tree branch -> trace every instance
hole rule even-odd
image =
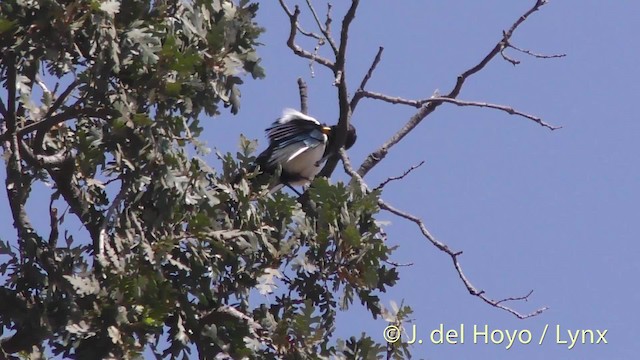
[[[80,108],[74,106],[66,109],[65,111],[46,118],[40,121],[29,124],[17,130],[18,139],[29,133],[36,131],[48,131],[51,127],[69,120],[85,116],[105,119],[111,116],[115,116],[116,112],[110,109]],[[0,135],[0,141],[5,141],[9,136],[7,133]]]
[[[363,90],[359,90],[357,94],[360,94],[361,97],[374,99],[386,102],[392,104],[400,104],[418,108],[420,108],[426,104],[433,103],[450,103],[459,106],[469,106],[496,109],[507,113],[511,115],[516,115],[533,121],[542,126],[552,130],[562,129],[562,126],[554,126],[547,123],[539,117],[526,113],[525,113],[510,106],[476,101],[469,101],[458,99],[438,96],[420,100],[411,100],[398,97],[394,97],[379,93]]]
[[[346,69],[345,69],[348,38],[348,34],[350,26],[355,17],[357,8],[359,4],[359,0],[352,0],[351,5],[343,18],[341,32],[339,50],[336,59],[334,70],[335,79],[334,84],[338,89],[338,94],[339,108],[340,112],[337,131],[337,135],[329,151],[333,155],[328,158],[323,168],[317,176],[330,177],[339,161],[338,150],[344,146],[351,118],[351,109],[349,99],[348,88],[346,80]]]
[[[386,156],[390,148],[397,144],[423,120],[441,105],[444,101],[431,101],[421,105],[418,110],[405,124],[401,129],[397,132],[379,148],[370,154],[361,165],[358,170],[358,174],[363,177]],[[441,98],[455,99],[459,94],[466,80],[470,77],[484,68],[506,45],[515,31],[530,15],[538,10],[542,6],[547,3],[547,0],[537,0],[533,6],[515,21],[507,31],[503,32],[503,36],[493,48],[481,61],[458,76],[456,83],[451,91]]]
[[[516,20],[508,30],[504,32],[502,38],[495,46],[478,64],[461,74],[458,78],[456,84],[450,93],[445,97],[453,98],[457,97],[463,86],[465,81],[471,76],[483,69],[508,43],[516,29],[532,14],[537,11],[549,1],[547,0],[536,0],[535,4],[526,12]]]
[[[290,31],[289,36],[287,40],[287,44],[290,49],[298,56],[311,60],[312,62],[316,62],[332,70],[333,72],[335,65],[331,61],[325,58],[309,52],[303,49],[295,43],[295,38],[298,31],[298,19],[300,12],[299,7],[295,6],[294,12],[292,13],[284,2],[284,0],[279,0],[281,6],[285,12],[288,16],[290,21]]]
[[[436,102],[440,101],[454,104],[458,106],[468,106],[488,108],[499,110],[507,113],[511,115],[515,115],[520,116],[533,121],[542,126],[552,130],[562,129],[562,126],[554,126],[549,124],[544,121],[539,117],[529,114],[523,112],[515,109],[513,107],[502,105],[483,102],[469,101],[460,100],[451,98],[441,97],[437,97],[430,99],[424,101],[427,102]]]
[[[71,93],[77,86],[80,82],[76,79],[65,89],[49,108],[43,118],[47,118],[53,114],[56,110],[60,108],[60,107]]]
[[[17,75],[16,58],[14,52],[10,51],[3,56],[3,61],[6,61],[7,108],[2,126],[7,129],[3,135],[4,139],[0,143],[8,153],[9,157],[6,162],[6,186],[7,196],[17,234],[20,253],[20,261],[24,262],[26,258],[30,258],[32,262],[36,256],[35,251],[25,251],[29,248],[36,249],[42,245],[42,240],[35,231],[26,212],[25,206],[30,190],[31,179],[23,170],[17,131],[17,113],[16,104],[17,98],[16,79]],[[13,353],[29,349],[35,344],[41,342],[44,335],[42,326],[25,321],[14,324],[16,333],[9,337],[2,339],[0,343],[0,357],[6,353]],[[0,292],[1,304],[15,304],[11,306],[13,310],[23,308],[28,303],[33,306],[31,310],[35,310],[36,306],[30,300],[22,299],[18,300],[17,296],[23,295],[1,287]],[[14,306],[17,301],[18,306]],[[4,306],[0,305],[0,309]]]
[[[308,90],[307,85],[303,79],[302,78],[298,78],[297,83],[298,83],[300,99],[300,104],[301,102],[300,108],[302,113],[304,114],[308,114]]]
[[[71,210],[80,220],[84,225],[92,238],[95,250],[98,243],[100,226],[103,220],[103,216],[101,212],[97,210],[85,201],[81,189],[74,178],[74,170],[75,162],[71,160],[63,162],[59,168],[52,169],[48,169],[49,174],[55,183],[58,190],[68,204]]]
[[[403,175],[390,177],[385,180],[372,190],[374,191],[378,190],[382,190],[389,182],[403,179],[404,178],[414,170],[418,168],[423,165],[425,162],[424,160],[422,161],[416,165],[411,166],[408,170],[407,170],[402,174]]]
[[[520,48],[510,43],[508,43],[507,47],[536,58],[544,59],[559,58],[565,57],[568,55],[564,53],[560,54],[554,54],[548,55],[536,53],[530,51],[525,49]]]
[[[332,37],[328,30],[329,29],[326,25],[323,26],[312,4],[311,5],[311,0],[306,0],[308,7],[311,12],[318,27],[323,35],[325,39],[329,44],[333,51],[335,56],[339,55],[338,54],[338,49]],[[328,12],[327,16],[327,20],[330,25],[330,16]]]
[[[379,199],[378,204],[381,208],[390,212],[398,216],[406,219],[416,224],[425,238],[441,251],[447,254],[451,257],[455,269],[466,288],[471,295],[478,297],[491,306],[501,309],[510,313],[520,319],[526,319],[538,315],[548,309],[548,307],[542,307],[528,314],[521,313],[503,304],[508,301],[517,301],[522,300],[527,301],[529,297],[533,292],[533,289],[526,296],[508,298],[500,300],[494,300],[487,297],[484,290],[478,290],[467,277],[463,271],[460,263],[458,259],[462,252],[454,252],[445,244],[437,240],[429,231],[423,221],[419,218],[413,215],[395,208]]]
[[[350,104],[351,112],[354,111],[360,99],[363,97],[362,94],[368,82],[376,68],[381,59],[384,48],[380,46],[376,55],[369,69],[362,80],[360,85],[355,94],[351,100]]]
[[[533,291],[530,291],[527,295],[519,297],[512,297],[499,300],[494,300],[487,297],[484,291],[476,288],[467,277],[463,271],[458,259],[462,252],[455,252],[449,248],[446,244],[436,239],[429,231],[423,221],[419,218],[413,215],[395,208],[381,199],[378,199],[378,205],[380,208],[390,212],[395,215],[403,218],[415,223],[419,228],[424,237],[434,246],[451,257],[456,272],[470,294],[479,298],[490,305],[508,312],[521,319],[524,319],[538,315],[548,309],[548,307],[542,307],[529,314],[523,314],[503,304],[505,302],[522,300],[527,301]],[[341,149],[340,154],[344,167],[345,172],[351,176],[360,186],[363,190],[367,191],[368,187],[359,173],[354,170],[345,151]]]
[[[4,124],[6,128],[5,137],[8,142],[6,145],[4,138],[0,143],[3,143],[6,148],[7,144],[9,157],[7,161],[6,174],[6,189],[9,202],[20,245],[21,256],[25,256],[23,243],[29,237],[29,233],[34,232],[25,209],[25,205],[28,193],[28,186],[29,180],[25,178],[20,155],[19,142],[17,132],[16,99],[17,94],[16,87],[16,78],[17,74],[16,59],[14,52],[10,52],[6,55],[7,99],[7,109]]]
[[[55,154],[49,155],[35,154],[32,150],[23,140],[19,140],[20,152],[26,162],[32,166],[37,167],[35,168],[41,167],[45,169],[50,169],[63,167],[65,163],[73,163],[73,157],[64,150],[62,150]]]

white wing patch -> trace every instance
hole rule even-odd
[[[299,154],[283,165],[283,170],[298,175],[305,180],[298,182],[290,184],[295,186],[304,184],[313,179],[321,169],[319,162],[321,161],[325,148],[324,144],[313,148],[306,148],[299,152]]]
[[[281,117],[277,122],[281,124],[287,123],[288,122],[294,119],[303,119],[314,123],[320,125],[319,121],[312,117],[304,114],[296,110],[289,108],[285,108],[287,109],[284,109]]]
[[[299,149],[290,156],[287,160],[287,161],[291,161],[292,160],[299,155],[304,152],[308,150],[310,148],[307,146],[305,146]]]

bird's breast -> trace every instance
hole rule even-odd
[[[283,171],[299,179],[291,182],[291,185],[296,186],[303,185],[307,182],[312,180],[318,174],[321,169],[321,164],[319,163],[322,159],[325,149],[325,143],[311,148],[307,149],[285,163],[282,167]]]

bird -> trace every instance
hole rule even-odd
[[[270,194],[280,190],[283,186],[287,186],[300,195],[292,186],[302,186],[311,182],[320,171],[322,165],[333,153],[330,145],[335,141],[338,129],[338,125],[328,126],[320,123],[317,119],[293,109],[288,108],[283,111],[282,115],[265,130],[269,143],[268,147],[258,155],[251,170],[253,172],[257,166],[264,174],[274,174],[280,167],[281,171],[278,183],[270,187]],[[353,146],[357,138],[355,127],[349,124],[344,147],[348,149]]]

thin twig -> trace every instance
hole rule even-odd
[[[546,59],[567,57],[566,56],[568,55],[566,53],[558,54],[554,54],[548,55],[531,52],[531,51],[517,47],[510,43],[506,46],[513,49],[536,58]]]
[[[515,66],[521,63],[519,62],[521,61],[512,58],[505,53],[505,51],[507,47],[507,45],[505,45],[501,48],[500,52],[500,56],[501,55],[503,59]]]
[[[307,5],[312,14],[315,21],[322,34],[324,35],[324,39],[328,42],[334,53],[337,57],[338,51],[338,49],[335,43],[327,29],[326,24],[324,27],[320,20],[311,2],[311,0],[306,0]]]
[[[511,115],[515,115],[520,116],[533,121],[542,126],[552,130],[562,129],[562,126],[554,126],[549,124],[544,121],[539,117],[529,114],[525,113],[514,108],[509,106],[489,103],[486,102],[468,101],[461,100],[444,97],[438,97],[434,98],[428,99],[424,102],[429,102],[440,101],[457,105],[458,106],[468,106],[489,108],[499,110],[507,113]]]
[[[410,173],[421,166],[426,162],[424,160],[419,163],[419,164],[411,166],[408,170],[405,171],[402,175],[398,176],[389,177],[372,190],[374,190],[374,191],[378,190],[382,190],[389,182],[403,179],[404,178]]]
[[[332,5],[329,1],[327,4],[327,11],[325,23],[325,29],[328,35],[329,34],[330,36],[331,32],[331,28],[332,20],[333,22],[331,15]]]
[[[382,54],[384,50],[384,47],[380,46],[372,63],[370,67],[365,76],[361,82],[359,89],[363,89],[365,88],[367,83],[370,79],[377,66],[381,59]]]
[[[362,97],[361,92],[365,90],[366,85],[372,76],[372,75],[381,59],[382,54],[385,49],[381,46],[380,46],[376,55],[369,69],[362,80],[360,86],[351,100],[350,105],[351,111],[353,112],[359,101]]]
[[[384,262],[395,267],[409,267],[414,265],[414,263],[413,262],[405,263],[398,263],[393,261],[387,260],[383,260],[383,262]]]
[[[299,31],[302,35],[318,40],[320,43],[320,41],[324,42],[325,41],[324,37],[319,35],[315,33],[310,31],[306,31],[302,28],[300,24],[298,24],[297,27],[298,33]]]
[[[476,101],[469,101],[441,96],[420,100],[411,100],[398,97],[389,96],[384,94],[359,89],[358,94],[363,97],[379,100],[392,104],[400,104],[414,107],[419,109],[425,105],[431,103],[450,103],[459,106],[469,106],[495,109],[505,112],[511,115],[516,115],[533,121],[542,126],[552,130],[562,129],[562,126],[554,126],[547,123],[539,117],[517,110],[510,106]]]

